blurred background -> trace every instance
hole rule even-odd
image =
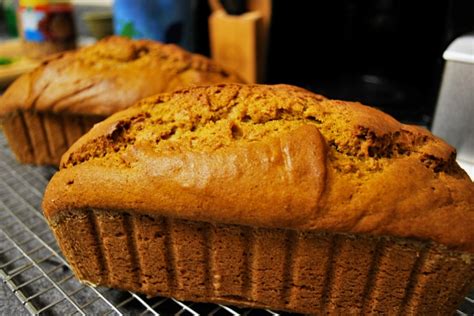
[[[444,62],[443,53],[454,39],[474,30],[474,0],[413,1],[401,0],[271,1],[221,1],[193,0],[154,0],[115,0],[35,1],[1,0],[0,35],[4,47],[0,47],[1,63],[8,64],[6,57],[25,55],[38,58],[54,51],[73,48],[72,42],[84,45],[113,33],[136,38],[149,38],[176,43],[193,52],[215,57],[219,56],[219,42],[230,36],[226,22],[215,22],[215,31],[210,28],[212,11],[223,8],[236,22],[244,13],[257,8],[263,16],[264,25],[256,24],[255,34],[246,35],[235,41],[245,41],[247,35],[257,41],[256,55],[253,67],[257,73],[246,80],[268,83],[288,83],[298,85],[333,98],[354,100],[380,108],[402,121],[431,127],[435,113],[435,107],[440,88]],[[32,44],[26,52],[11,46],[11,40],[17,36],[36,41],[34,30],[29,30],[31,21],[39,17],[34,12],[49,6],[56,6],[56,18],[49,21],[56,47]],[[225,52],[216,59],[237,59],[237,67],[248,62],[224,47]],[[253,17],[248,15],[247,20],[251,22]]]

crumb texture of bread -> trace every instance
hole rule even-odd
[[[62,158],[61,169],[48,185],[43,204],[46,217],[52,223],[62,220],[68,210],[96,209],[103,210],[126,210],[138,214],[237,225],[384,236],[404,237],[436,242],[455,250],[474,252],[474,184],[455,161],[455,149],[424,129],[402,124],[378,110],[356,103],[328,99],[299,88],[283,85],[268,86],[258,85],[221,84],[212,86],[188,88],[146,99],[98,124],[70,148]]]

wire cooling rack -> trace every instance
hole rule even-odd
[[[45,186],[55,170],[52,168],[36,167],[20,165],[16,162],[8,148],[4,137],[0,130],[0,277],[28,311],[33,314],[50,315],[84,315],[88,314],[101,315],[233,315],[280,315],[269,310],[242,309],[220,305],[183,302],[173,299],[159,297],[151,299],[132,293],[103,288],[95,288],[80,283],[75,279],[71,270],[62,255],[42,215],[40,206]],[[474,293],[470,294],[457,310],[457,315],[474,315]]]

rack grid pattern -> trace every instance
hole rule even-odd
[[[121,315],[125,314],[144,315],[280,315],[269,310],[241,309],[222,305],[182,302],[174,299],[158,297],[151,299],[132,293],[103,288],[96,288],[79,283],[74,277],[72,272],[62,255],[42,215],[40,206],[45,186],[55,170],[51,168],[18,165],[8,148],[3,135],[0,131],[0,276],[4,282],[31,314],[52,315],[84,315],[92,313],[96,315]],[[474,315],[474,292],[460,306],[457,315]]]

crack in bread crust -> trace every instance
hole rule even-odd
[[[338,160],[342,165],[335,167],[342,173],[358,172],[360,168],[373,172],[381,171],[391,158],[414,155],[427,167],[437,173],[441,171],[462,176],[463,172],[456,167],[454,150],[422,129],[400,124],[381,112],[365,108],[358,104],[332,100],[297,89],[265,89],[256,86],[247,87],[237,86],[219,86],[189,90],[183,90],[171,96],[155,97],[138,103],[139,114],[121,119],[111,134],[93,139],[94,146],[87,146],[72,153],[63,167],[72,166],[90,159],[102,157],[113,152],[117,155],[135,142],[148,142],[153,145],[157,152],[168,152],[188,150],[213,151],[221,148],[254,141],[288,132],[304,124],[313,124],[321,131],[331,148],[331,153],[336,165]],[[378,129],[368,125],[350,124],[359,113],[365,111],[372,112],[381,119],[388,121],[386,128]],[[337,119],[345,119],[349,124],[340,125]],[[435,147],[441,149],[430,153],[430,147]],[[95,147],[92,153],[88,149]],[[117,138],[117,133],[123,137]],[[118,142],[127,144],[122,146]]]

